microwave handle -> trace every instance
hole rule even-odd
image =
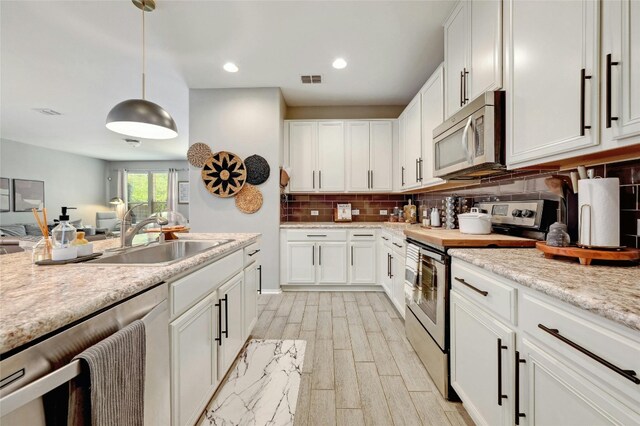
[[[462,146],[466,153],[467,160],[469,164],[473,164],[473,157],[472,152],[469,148],[468,135],[470,127],[473,130],[473,117],[469,117],[469,118],[464,128],[462,138]],[[473,131],[472,136],[473,138]]]

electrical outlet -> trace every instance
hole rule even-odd
[[[356,216],[360,214],[360,213],[359,209],[354,209],[351,211],[352,215],[352,216]]]
[[[319,211],[317,210],[311,210],[311,216],[317,216],[319,215]]]
[[[388,210],[380,210],[379,213],[380,215],[384,216],[388,215]]]

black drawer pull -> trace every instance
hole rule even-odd
[[[456,277],[455,276],[455,280],[466,286],[474,291],[475,291],[483,296],[488,296],[488,291],[481,290],[474,286],[468,283],[463,279]]]
[[[387,238],[383,236],[382,235],[382,239],[386,241],[390,240],[388,239],[390,238]]]
[[[259,252],[260,252],[260,249],[257,249],[251,253],[250,253],[247,255],[251,257],[253,256]]]
[[[217,341],[219,346],[223,345],[222,344],[222,299],[219,299],[219,302],[214,305],[218,308],[218,335],[215,339],[215,341]]]
[[[371,234],[355,234],[352,236],[357,237],[372,237],[375,235]]]
[[[526,414],[520,412],[520,401],[519,403],[520,395],[520,368],[519,363],[526,363],[526,359],[521,359],[519,351],[515,351],[515,425],[520,425],[520,418],[526,417]]]
[[[503,342],[499,337],[497,340],[497,352],[498,374],[498,405],[502,407],[502,399],[507,399],[507,395],[504,395],[502,391],[502,350],[509,348],[501,343]]]
[[[552,329],[547,327],[542,324],[538,324],[539,328],[584,354],[601,364],[614,371],[620,375],[636,384],[640,384],[640,378],[636,377],[636,372],[633,370],[628,370],[622,369],[613,364],[590,351],[567,338],[561,335],[558,329]]]
[[[259,281],[258,293],[261,294],[262,294],[262,265],[261,265],[257,268],[259,275]]]
[[[307,237],[325,237],[328,235],[324,234],[307,234]]]
[[[401,245],[395,244],[397,243],[392,243],[393,245],[399,248],[403,248],[403,246]]]

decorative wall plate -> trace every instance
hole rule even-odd
[[[204,164],[201,175],[207,189],[211,193],[222,198],[234,197],[242,188],[246,182],[247,174],[245,165],[241,158],[231,152],[221,151],[212,155]]]
[[[254,185],[259,185],[267,181],[270,175],[270,167],[267,161],[262,157],[258,155],[253,155],[246,158],[245,163],[247,170],[247,183]]]
[[[190,146],[187,153],[187,158],[189,163],[195,167],[199,167],[200,168],[204,166],[208,159],[212,156],[212,152],[209,146],[206,144],[198,142]]]
[[[242,212],[248,214],[252,214],[258,211],[262,207],[263,201],[263,197],[261,192],[257,186],[246,183],[240,192],[236,195],[235,199],[236,207]]]

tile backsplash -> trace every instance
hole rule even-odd
[[[323,195],[309,194],[302,195],[294,194],[288,195],[288,202],[281,203],[281,222],[325,222],[333,220],[333,209],[339,203],[352,203],[352,209],[360,209],[360,216],[354,216],[354,221],[385,221],[389,217],[378,214],[380,210],[392,210],[405,204],[410,197],[419,206],[426,203],[427,207],[441,207],[441,201],[446,196],[452,195],[468,197],[474,201],[499,200],[544,199],[559,200],[558,195],[550,192],[545,183],[545,179],[555,175],[569,176],[569,171],[561,171],[526,170],[514,172],[503,176],[483,179],[480,183],[451,190],[406,195],[396,194],[351,194]],[[618,177],[620,181],[620,202],[621,244],[630,247],[640,248],[640,194],[640,160],[628,161],[589,167],[595,169],[596,176],[604,177]],[[311,216],[311,210],[318,210],[318,216]]]

